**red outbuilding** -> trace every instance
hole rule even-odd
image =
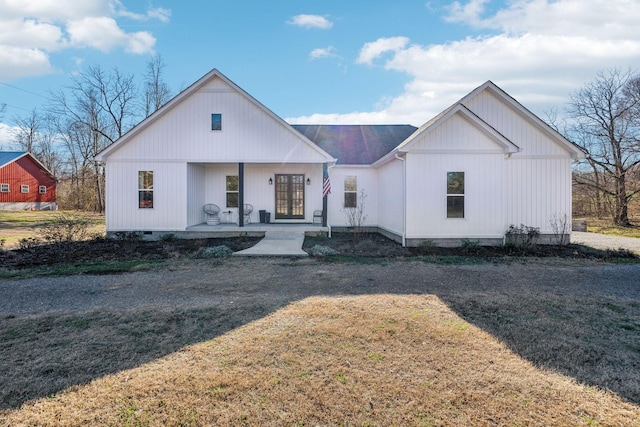
[[[6,152],[0,151],[0,210],[57,210],[56,195],[56,180],[52,173],[33,156],[27,152]]]

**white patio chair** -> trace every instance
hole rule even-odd
[[[220,209],[217,205],[213,204],[205,204],[203,208],[205,215],[205,220],[206,224],[211,225],[216,225],[220,224],[220,220],[219,215]]]
[[[253,210],[253,205],[249,204],[245,204],[243,205],[244,211],[244,219],[243,224],[250,224],[251,220],[250,216]]]

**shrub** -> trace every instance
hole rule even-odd
[[[331,256],[337,255],[339,253],[337,251],[327,246],[319,245],[315,245],[308,250],[309,255],[316,257],[320,257]]]
[[[47,242],[54,243],[68,242],[82,240],[86,238],[88,234],[88,230],[92,222],[85,216],[78,213],[63,212],[56,215],[42,226],[40,230],[42,239]]]
[[[531,227],[521,224],[517,227],[511,224],[505,234],[506,240],[506,245],[521,248],[527,248],[533,246],[536,242],[540,234],[540,229],[537,227]]]
[[[19,240],[18,244],[18,248],[22,250],[27,250],[32,249],[42,244],[42,242],[39,238],[35,237],[26,237],[28,238],[23,238]]]
[[[234,253],[228,246],[222,245],[223,246],[203,247],[198,249],[193,255],[194,258],[202,259],[219,258],[225,258],[230,256]]]
[[[467,239],[463,239],[461,243],[461,251],[463,255],[478,255],[481,253],[482,249],[478,241],[474,241]]]

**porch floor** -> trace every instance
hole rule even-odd
[[[204,223],[186,228],[188,233],[196,233],[206,235],[210,237],[230,237],[244,235],[255,235],[259,236],[264,235],[264,238],[253,247],[233,254],[235,256],[305,256],[309,255],[301,248],[306,234],[321,234],[328,233],[329,228],[310,224],[283,224],[275,223],[264,224],[262,223],[250,224],[240,227],[235,224],[221,224],[213,226]]]

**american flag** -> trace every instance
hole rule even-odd
[[[329,178],[329,176],[325,174],[323,177],[323,197],[326,196],[331,193],[331,186]]]

